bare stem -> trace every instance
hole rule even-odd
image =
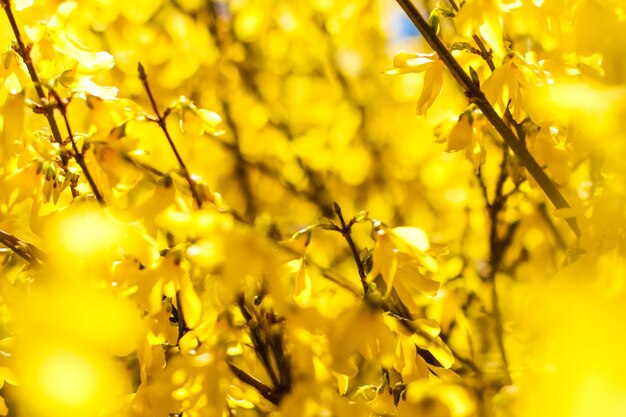
[[[0,230],[0,243],[8,248],[28,262],[37,266],[43,263],[45,253],[40,249],[34,245],[20,239],[13,235],[2,230]]]
[[[257,211],[255,200],[256,198],[252,190],[243,153],[241,151],[239,130],[232,116],[230,105],[226,100],[222,100],[222,106],[226,123],[232,133],[234,141],[232,149],[236,162],[235,172],[245,200],[245,211],[246,217],[253,222]]]
[[[38,97],[40,101],[39,106],[48,121],[54,141],[61,146],[61,151],[59,156],[61,160],[60,166],[67,176],[68,172],[67,164],[68,162],[68,157],[60,130],[54,115],[54,111],[55,107],[59,109],[63,116],[74,151],[74,157],[81,168],[90,185],[95,196],[100,205],[104,205],[104,200],[95,183],[87,167],[82,154],[78,151],[71,131],[66,113],[66,101],[61,99],[54,89],[50,89],[50,92],[55,98],[57,105],[53,106],[49,103],[38,75],[31,58],[30,53],[30,48],[24,43],[18,26],[12,11],[9,0],[0,0],[0,2],[6,14],[17,42],[17,51],[24,61]],[[71,184],[72,194],[75,198],[78,194],[73,185]]]
[[[274,389],[268,386],[258,379],[242,370],[231,362],[227,362],[230,369],[235,375],[238,378],[243,382],[255,388],[260,394],[274,405],[278,405],[280,401],[281,397]]]
[[[504,147],[502,158],[500,165],[500,171],[496,182],[493,201],[489,201],[484,182],[480,170],[478,173],[478,180],[483,190],[484,199],[490,222],[489,243],[490,252],[488,280],[491,288],[492,308],[492,316],[494,323],[496,340],[499,352],[501,357],[507,385],[511,383],[508,358],[504,343],[504,330],[499,298],[497,288],[497,273],[501,266],[505,252],[510,245],[519,224],[519,221],[507,226],[506,231],[502,237],[497,234],[502,225],[500,222],[500,214],[505,207],[508,196],[503,194],[503,187],[507,177],[506,167],[508,156],[508,149]]]
[[[317,206],[321,211],[323,216],[331,216],[333,212],[326,187],[319,174],[305,164],[300,156],[295,155],[295,160],[310,184],[305,190],[299,191],[290,184],[279,178],[284,186],[291,192],[295,192]],[[247,177],[242,175],[245,171],[246,162],[239,144],[239,137],[236,124],[232,117],[227,100],[222,100],[225,120],[233,134],[234,143],[231,149],[236,157],[237,165],[236,175],[242,179],[241,184],[242,190],[247,199],[247,213],[251,212],[250,208],[254,202]],[[219,11],[214,7],[210,7],[211,18],[210,31],[219,49],[223,51],[232,40],[232,31],[223,24]],[[242,84],[258,101],[267,103],[255,79],[256,73],[253,66],[237,64],[235,66],[239,72]],[[272,120],[267,121],[269,125],[281,132],[291,142],[294,136],[289,125],[283,121]]]
[[[54,109],[47,105],[47,100],[41,82],[35,69],[30,54],[30,48],[25,45],[22,39],[21,33],[18,26],[12,11],[9,0],[0,0],[2,6],[8,19],[17,42],[18,53],[22,58],[27,68],[30,77],[33,83],[42,108],[44,109],[44,113],[49,123],[53,137],[56,143],[63,146],[62,136],[57,123],[54,117]],[[61,156],[63,165],[67,165],[67,156],[62,153]]]
[[[92,190],[96,199],[101,206],[105,206],[105,201],[96,184],[88,168],[82,151],[79,151],[67,116],[67,100],[60,97],[56,90],[50,88],[50,92],[54,97],[57,102],[56,106],[59,110],[63,118],[74,154],[74,158],[80,167]]]
[[[545,204],[540,204],[538,207],[538,212],[545,221],[549,229],[553,235],[555,240],[555,243],[558,248],[562,250],[566,250],[567,246],[564,240],[556,226],[550,217],[547,211]]]
[[[520,140],[490,104],[477,84],[473,82],[414,5],[408,0],[396,0],[431,47],[436,52],[449,70],[453,77],[465,91],[466,96],[478,107],[500,135],[506,144],[514,153],[556,208],[570,208],[567,201]],[[580,237],[580,230],[574,217],[565,219],[576,235]]]
[[[250,335],[257,355],[275,387],[278,388],[281,384],[279,376],[273,367],[267,343],[265,342],[266,338],[262,331],[257,327],[250,326]],[[243,296],[240,296],[238,301],[240,310],[248,323],[252,321],[253,317],[245,304],[245,300]],[[256,323],[259,323],[258,319]]]
[[[201,208],[203,204],[203,201],[195,186],[195,182],[191,177],[186,165],[176,147],[166,125],[166,120],[162,113],[159,110],[152,92],[150,88],[145,70],[142,64],[139,62],[138,67],[139,78],[149,98],[152,107],[157,119],[157,123],[165,135],[168,142],[172,150],[181,169],[182,173],[190,188],[193,199],[198,207]]]
[[[238,301],[239,308],[248,325],[250,337],[254,347],[257,356],[271,379],[274,386],[271,390],[276,405],[292,388],[291,364],[289,355],[286,353],[282,331],[277,331],[276,325],[281,320],[271,311],[264,310],[258,311],[253,307],[247,308],[244,295],[240,294]]]
[[[182,308],[181,298],[180,295],[180,291],[176,293],[176,305],[175,316],[177,321],[178,331],[178,342],[190,329],[187,327]]]
[[[368,287],[365,270],[358,251],[354,242],[351,236],[352,223],[347,224],[343,216],[341,208],[336,201],[334,204],[334,210],[341,223],[341,229],[339,230],[344,238],[348,244],[357,267],[360,280],[363,287],[364,294],[367,294]]]

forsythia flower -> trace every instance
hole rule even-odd
[[[441,92],[443,81],[443,74],[444,64],[438,57],[436,53],[425,54],[401,51],[394,58],[393,65],[383,71],[387,74],[404,74],[413,72],[418,73],[424,72],[423,88],[417,106],[417,115],[425,115],[427,111]]]
[[[522,112],[526,95],[530,89],[541,87],[548,85],[549,79],[549,75],[536,64],[528,62],[520,54],[513,52],[506,56],[501,66],[495,69],[488,79],[482,85],[482,89],[486,97],[492,105],[503,114],[509,105],[513,116],[516,121],[521,122],[522,118]]]

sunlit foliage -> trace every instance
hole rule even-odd
[[[626,178],[624,121],[626,117],[626,7],[618,0],[419,1],[399,0],[137,0],[2,0],[0,35],[0,416],[139,416],[215,417],[238,416],[609,417],[626,415],[625,348],[626,262]]]

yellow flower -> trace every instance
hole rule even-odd
[[[376,242],[373,255],[373,266],[368,275],[368,282],[372,282],[380,273],[385,284],[385,296],[389,295],[393,287],[407,294],[414,292],[408,289],[414,289],[426,295],[434,295],[440,283],[431,278],[438,270],[438,265],[434,256],[444,250],[444,246],[431,243],[426,233],[421,229],[413,227],[398,227],[391,230],[378,221],[374,222]]]
[[[516,121],[521,122],[523,105],[525,104],[526,96],[531,89],[548,85],[549,81],[547,73],[537,65],[531,62],[527,62],[522,56],[517,53],[510,53],[504,60],[502,65],[494,70],[490,76],[482,85],[482,89],[487,99],[495,109],[503,114],[509,106],[513,117]]]
[[[425,115],[427,110],[434,102],[441,92],[443,81],[443,74],[444,64],[438,57],[436,53],[425,54],[412,52],[400,51],[394,58],[393,65],[384,70],[385,73],[393,75],[397,74],[416,73],[420,73],[424,72],[423,88],[418,102],[417,109],[417,115]]]

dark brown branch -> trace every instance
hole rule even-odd
[[[342,211],[338,203],[336,201],[334,204],[334,210],[341,223],[341,228],[339,230],[344,238],[348,244],[358,270],[358,274],[363,288],[364,294],[367,294],[368,290],[368,285],[366,277],[367,275],[364,268],[363,263],[360,258],[360,256],[355,244],[351,236],[352,223],[346,223],[342,213]]]
[[[319,174],[305,164],[301,157],[296,155],[295,160],[307,179],[310,186],[307,190],[300,191],[290,183],[288,183],[276,176],[285,187],[291,192],[305,198],[319,208],[324,216],[330,216],[333,212],[326,187]],[[246,211],[250,213],[254,195],[250,189],[248,177],[241,174],[246,172],[244,165],[248,164],[239,147],[239,137],[236,124],[232,117],[227,101],[223,99],[224,118],[233,134],[235,141],[230,150],[234,153],[237,161],[237,175],[242,177],[241,187],[247,199]],[[221,24],[221,17],[215,7],[210,7],[211,22],[209,26],[210,31],[218,47],[222,50],[232,36],[232,27]],[[255,71],[248,65],[241,63],[235,64],[244,87],[260,102],[266,102],[255,78]],[[293,141],[293,133],[287,124],[281,121],[269,120],[268,124],[283,133],[289,141]],[[245,50],[251,55],[251,50]]]
[[[378,308],[400,321],[400,324],[408,330],[421,336],[430,342],[436,342],[436,340],[429,334],[416,327],[412,322],[413,319],[404,314],[402,310],[388,302],[376,303],[373,307]],[[350,280],[336,272],[322,266],[311,260],[306,261],[320,271],[323,277],[333,282],[351,293],[356,297],[363,296],[358,291],[357,287],[352,285]],[[459,354],[453,347],[447,344],[454,358],[476,374],[481,374],[481,370],[475,363]],[[281,245],[280,248],[295,255],[300,255],[287,246]],[[351,227],[351,223],[345,224],[345,218],[343,222],[347,227]],[[363,266],[359,259],[357,265]],[[341,232],[341,229],[337,228],[336,231]],[[364,268],[362,274],[366,276]],[[340,221],[343,216],[341,214]],[[358,259],[358,251],[356,259]],[[341,211],[339,206],[339,213]]]
[[[417,327],[412,323],[411,318],[404,317],[396,312],[394,308],[384,303],[380,307],[385,311],[398,320],[403,327],[411,332],[416,334],[432,343],[436,343],[437,341],[433,336]],[[482,372],[478,366],[472,361],[462,356],[451,346],[448,343],[447,346],[455,359],[477,374],[481,374]],[[436,366],[441,366],[440,364]]]
[[[38,266],[42,264],[46,254],[40,249],[34,245],[27,242],[17,237],[2,230],[0,230],[0,243],[8,248],[22,258],[33,265]]]
[[[246,162],[242,152],[241,151],[239,130],[232,116],[230,105],[227,100],[223,100],[222,104],[224,119],[232,134],[234,141],[232,149],[236,162],[235,172],[245,200],[245,215],[250,221],[254,221],[256,214],[256,208],[255,197],[252,191],[250,180],[248,175]]]
[[[42,84],[34,67],[30,54],[30,48],[25,45],[22,39],[20,31],[10,6],[10,0],[0,0],[1,5],[4,9],[17,42],[18,53],[22,58],[27,68],[30,77],[33,83],[42,108],[44,109],[44,113],[49,123],[54,140],[63,148],[63,140],[57,123],[54,117],[54,109],[47,105],[47,99],[43,89]],[[64,166],[67,164],[67,155],[61,152],[61,158]]]
[[[182,174],[189,186],[193,199],[198,207],[201,208],[203,204],[203,201],[188,170],[186,165],[175,145],[167,127],[165,118],[159,110],[156,102],[148,82],[147,75],[142,64],[138,62],[138,70],[139,78],[147,94],[154,112],[157,118],[156,121],[163,132],[173,152],[182,172]]]
[[[321,202],[318,195],[314,191],[308,190],[302,190],[295,184],[283,178],[279,172],[270,166],[260,161],[251,161],[241,154],[241,161],[249,167],[256,170],[262,174],[280,183],[284,188],[287,191],[295,197],[303,199],[316,206],[324,213],[333,213],[332,208],[326,206],[326,202]],[[218,144],[235,155],[237,151],[234,144],[223,140],[217,137],[214,137]]]
[[[278,405],[282,397],[279,393],[278,393],[272,388],[268,386],[258,379],[242,370],[231,362],[227,362],[230,369],[235,375],[238,378],[243,382],[251,386],[257,390],[260,394],[274,405]]]
[[[266,341],[259,327],[259,320],[256,320],[257,326],[249,326],[250,334],[252,342],[255,348],[256,353],[277,390],[281,385],[279,376],[275,371],[272,365]],[[247,323],[251,322],[253,318],[250,312],[246,306],[244,296],[242,295],[238,299],[239,308]]]
[[[175,316],[177,324],[178,330],[178,339],[179,343],[182,338],[190,329],[187,327],[182,308],[181,300],[180,291],[176,293],[176,307],[172,306],[173,311],[172,312]]]
[[[69,159],[60,129],[54,116],[54,106],[49,105],[43,86],[35,68],[30,53],[30,47],[25,44],[11,8],[9,0],[0,0],[0,4],[3,8],[8,19],[16,40],[16,51],[22,59],[26,67],[40,102],[36,105],[40,111],[39,113],[44,114],[49,124],[53,140],[60,146],[60,151],[59,155],[60,161],[59,165],[66,175],[69,175],[67,164]],[[78,196],[74,183],[69,186],[74,197]],[[97,189],[93,193],[98,197]],[[89,176],[88,172],[84,172],[86,176]]]
[[[67,109],[68,101],[60,97],[56,90],[50,88],[50,92],[56,101],[56,106],[59,110],[64,120],[68,135],[74,154],[74,158],[80,167],[92,190],[96,199],[101,206],[105,206],[105,201],[96,184],[86,164],[84,157],[83,152],[78,149],[67,115]]]
[[[483,42],[478,35],[472,33],[472,38],[478,47],[478,51],[492,72],[496,69],[494,62],[493,63],[492,51],[487,49]],[[515,121],[508,107],[505,111],[505,121],[510,125],[514,127],[517,136],[522,143],[524,143],[525,134],[520,124]],[[455,12],[459,12],[459,9],[454,1],[455,0],[448,0]]]
[[[489,242],[490,253],[489,262],[489,269],[487,278],[491,287],[492,307],[492,316],[494,323],[496,340],[499,352],[501,357],[507,384],[511,383],[508,358],[504,344],[504,331],[496,281],[497,273],[501,266],[505,252],[509,247],[516,231],[520,223],[518,222],[508,225],[505,233],[503,237],[498,236],[498,230],[501,225],[499,217],[501,212],[505,207],[507,196],[503,195],[503,189],[507,176],[506,166],[508,158],[508,148],[504,147],[501,161],[499,174],[496,182],[493,200],[490,203],[486,193],[484,193],[485,203],[489,216],[490,223]],[[484,189],[484,183],[479,171],[479,181]]]
[[[567,246],[561,234],[555,225],[547,211],[545,204],[539,204],[537,208],[539,213],[546,223],[551,233],[553,234],[555,241],[557,247],[562,250],[566,250]]]
[[[437,53],[446,66],[453,77],[464,90],[467,96],[481,111],[500,135],[506,144],[514,153],[556,208],[568,208],[571,207],[556,186],[550,179],[527,149],[512,130],[498,114],[488,101],[478,85],[473,82],[414,5],[408,0],[396,0],[433,50]],[[565,219],[576,235],[580,237],[580,230],[574,217]]]

